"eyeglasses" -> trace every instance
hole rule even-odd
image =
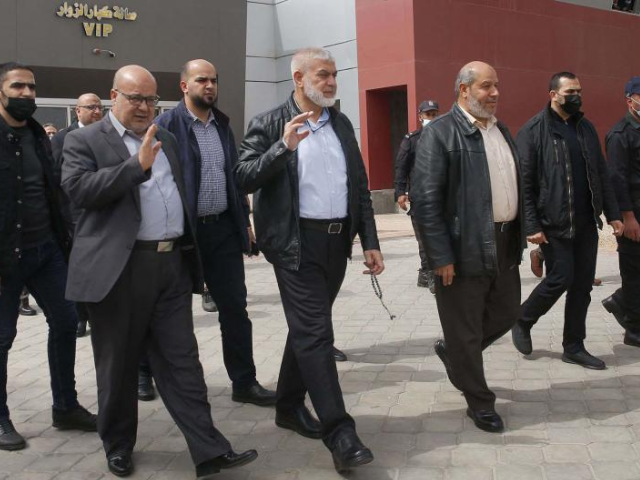
[[[141,106],[143,102],[150,107],[154,107],[159,102],[160,98],[158,95],[150,96],[145,97],[140,95],[133,94],[127,94],[118,90],[119,89],[113,89],[118,93],[123,95],[133,106],[137,107]]]
[[[92,111],[101,111],[103,110],[103,106],[101,105],[96,105],[98,104],[94,105],[78,105],[77,107]]]

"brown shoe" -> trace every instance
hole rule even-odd
[[[534,275],[539,278],[543,276],[543,262],[540,254],[540,250],[541,249],[537,248],[530,251],[531,270]]]

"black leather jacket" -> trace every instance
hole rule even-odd
[[[543,231],[547,236],[569,239],[575,236],[575,212],[573,204],[571,157],[565,140],[555,128],[548,103],[547,107],[526,123],[518,133],[516,141],[520,155],[523,174],[524,194],[527,236]],[[588,177],[595,222],[602,229],[601,215],[603,210],[608,221],[620,220],[620,214],[597,133],[594,126],[580,112],[577,123],[577,132],[583,156],[586,160]]]
[[[298,270],[300,263],[299,197],[298,182],[297,151],[291,152],[284,145],[282,138],[285,123],[301,113],[291,95],[285,103],[252,119],[239,149],[239,161],[234,169],[239,187],[248,193],[254,193],[253,201],[254,221],[258,246],[270,263],[281,267]],[[379,245],[368,183],[368,179],[353,128],[347,117],[330,107],[331,124],[342,146],[346,160],[349,192],[348,196],[349,230],[351,240],[358,234],[364,250],[379,249]]]
[[[20,138],[1,116],[0,119],[0,278],[15,271],[22,251],[22,237],[21,233],[23,189],[22,178],[23,165]],[[26,124],[34,133],[36,144],[36,151],[41,162],[45,179],[45,194],[50,208],[52,227],[65,254],[68,254],[69,238],[63,223],[59,205],[59,191],[60,180],[56,170],[54,170],[50,142],[42,127],[34,119],[29,119]]]
[[[412,181],[412,205],[414,217],[419,226],[419,232],[424,241],[429,263],[433,269],[453,263],[457,275],[472,276],[484,275],[495,276],[498,272],[498,265],[489,170],[482,135],[478,128],[470,123],[456,102],[450,111],[429,123],[423,130],[417,149]],[[518,155],[512,138],[506,126],[498,121],[497,125],[510,147],[519,173]],[[519,239],[514,256],[519,262],[526,244],[526,238],[518,225],[517,232]],[[519,193],[519,219],[523,218],[522,197]]]

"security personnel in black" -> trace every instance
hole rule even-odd
[[[625,93],[628,112],[611,130],[606,137],[606,150],[613,183],[624,225],[623,236],[617,238],[619,259],[619,267],[623,285],[615,293],[602,301],[603,305],[616,319],[625,330],[624,344],[640,347],[640,226],[638,222],[640,218],[640,76],[635,76],[626,84]]]
[[[429,100],[421,103],[418,109],[418,119],[421,124],[420,128],[405,135],[400,145],[395,164],[395,197],[398,204],[402,210],[407,211],[410,198],[409,192],[410,188],[410,177],[414,166],[416,149],[420,135],[424,127],[439,114],[439,107],[437,102]],[[421,238],[418,234],[418,230],[411,211],[409,211],[419,248],[419,254],[421,261],[417,283],[418,287],[427,287],[434,292],[434,277],[430,270],[427,262],[427,258]]]

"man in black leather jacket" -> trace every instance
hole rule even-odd
[[[608,133],[605,141],[608,161],[611,168],[612,180],[624,224],[624,235],[618,238],[619,267],[622,280],[622,285],[614,294],[603,300],[603,306],[611,313],[625,330],[624,344],[640,347],[640,176],[640,76],[635,76],[624,86],[628,112]]]
[[[367,273],[380,274],[384,266],[377,236],[367,177],[353,128],[347,117],[334,109],[337,70],[331,54],[323,49],[309,48],[297,52],[292,59],[291,68],[296,91],[285,103],[252,119],[240,148],[240,159],[235,169],[238,185],[249,193],[254,193],[254,218],[258,245],[268,261],[273,264],[289,329],[277,389],[276,424],[310,438],[321,438],[332,453],[335,468],[339,471],[372,462],[373,456],[356,435],[354,419],[346,412],[332,350],[333,345],[332,306],[344,278],[347,259],[351,257],[353,239],[358,233],[363,248]],[[303,403],[307,391],[321,422],[315,421]]]
[[[458,99],[450,111],[432,121],[423,131],[418,146],[412,186],[412,205],[416,222],[425,244],[430,265],[437,275],[436,300],[445,339],[436,341],[434,348],[445,367],[451,383],[463,393],[469,406],[467,413],[479,429],[492,432],[502,431],[504,427],[502,420],[495,410],[496,395],[487,386],[483,365],[482,351],[509,331],[518,317],[520,298],[520,279],[518,266],[525,243],[521,226],[523,214],[517,151],[508,129],[494,117],[499,96],[497,72],[484,62],[472,62],[461,69],[455,83]]]
[[[516,138],[523,168],[524,195],[527,241],[541,246],[546,263],[547,275],[523,304],[521,316],[512,330],[513,345],[524,355],[531,354],[532,348],[530,330],[540,317],[547,313],[562,295],[567,291],[563,340],[563,361],[593,369],[605,369],[605,363],[587,352],[583,343],[586,336],[586,318],[595,273],[598,242],[597,228],[603,227],[600,218],[603,210],[617,237],[622,234],[623,226],[596,130],[580,110],[582,102],[582,89],[578,78],[570,72],[560,72],[552,76],[549,87],[550,103],[522,127]]]

